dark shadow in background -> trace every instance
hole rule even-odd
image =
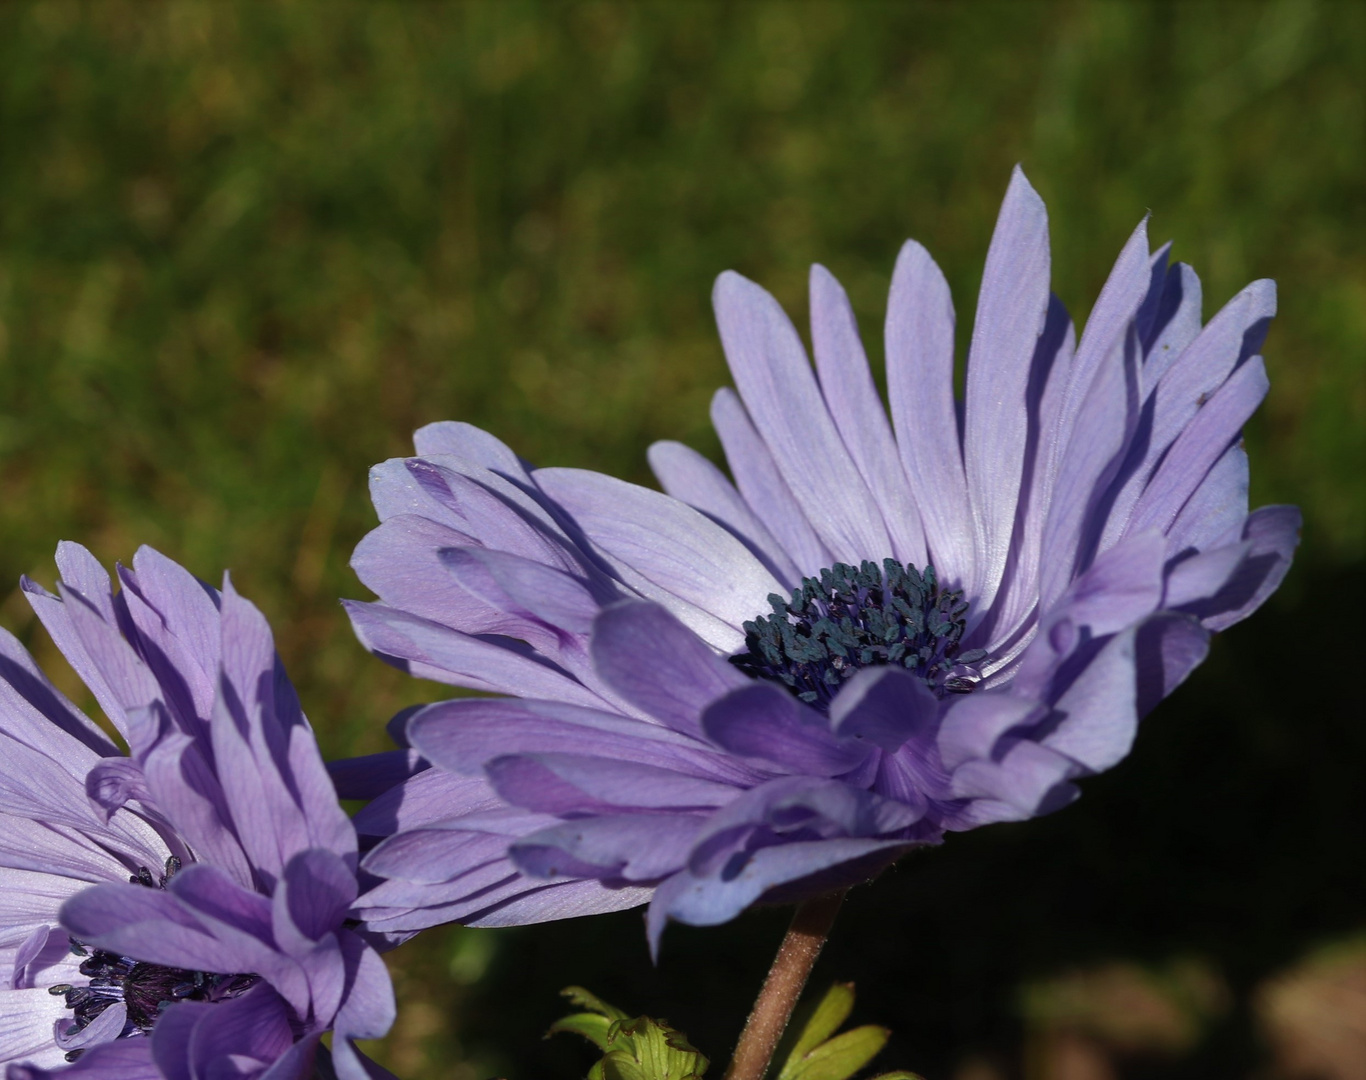
[[[852,978],[860,993],[853,1021],[886,1024],[895,1034],[876,1066],[920,1070],[931,1080],[947,1077],[968,1051],[987,1050],[1017,1061],[1021,1030],[1017,1002],[1023,981],[1117,958],[1156,963],[1190,955],[1211,961],[1233,990],[1234,1007],[1179,1064],[1155,1062],[1124,1076],[1201,1080],[1248,1075],[1261,1053],[1248,1002],[1250,988],[1323,941],[1366,926],[1366,860],[1361,859],[1366,792],[1359,779],[1366,743],[1360,672],[1365,566],[1335,571],[1298,567],[1286,589],[1252,620],[1219,637],[1204,668],[1146,721],[1131,758],[1109,774],[1087,781],[1081,802],[1047,819],[953,836],[942,848],[909,857],[875,884],[853,891],[815,975],[816,985]],[[553,980],[581,982],[625,1009],[668,1017],[712,1057],[718,1075],[787,920],[787,911],[766,909],[715,929],[669,928],[658,970],[649,966],[639,912],[504,932],[496,964],[467,1001],[461,1027],[468,1048],[518,1080],[581,1075],[592,1055],[570,1038],[537,1039],[562,1008]]]

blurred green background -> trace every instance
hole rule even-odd
[[[1020,161],[1050,207],[1055,289],[1080,322],[1138,218],[1203,276],[1207,317],[1251,278],[1276,277],[1282,308],[1265,349],[1273,393],[1248,430],[1255,502],[1299,502],[1306,514],[1303,554],[1281,594],[1257,619],[1226,634],[1190,685],[1152,717],[1133,757],[1056,818],[954,838],[854,895],[817,977],[859,979],[859,1020],[890,1024],[897,1035],[879,1063],[945,1078],[1313,1076],[1316,1029],[1295,1024],[1316,992],[1349,996],[1309,1014],[1366,1016],[1359,931],[1366,928],[1366,751],[1360,683],[1366,444],[1366,75],[1366,5],[1357,2],[659,3],[105,3],[6,3],[0,13],[0,581],[52,580],[54,542],[77,538],[110,563],[149,542],[212,581],[225,566],[274,621],[280,647],[329,754],[383,749],[382,723],[402,704],[446,695],[374,662],[356,647],[335,598],[366,595],[345,564],[370,525],[366,467],[407,450],[413,427],[450,417],[488,427],[534,462],[592,467],[646,483],[645,446],[672,437],[717,454],[705,407],[726,374],[708,308],[713,276],[733,267],[769,286],[801,322],[807,265],[819,259],[846,283],[875,358],[892,260],[907,236],[926,243],[952,283],[965,342],[991,226],[1012,165]],[[520,931],[437,931],[392,956],[404,1009],[394,1035],[375,1052],[405,1077],[530,1080],[578,1075],[590,1058],[570,1041],[539,1042],[563,985],[581,981],[627,1008],[666,1014],[721,1063],[782,929],[782,913],[757,912],[717,931],[670,930],[660,967],[649,966],[637,913]],[[13,588],[0,614],[75,695],[79,690]]]

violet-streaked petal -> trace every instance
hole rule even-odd
[[[603,701],[593,692],[547,660],[538,659],[523,648],[520,652],[511,641],[505,645],[478,638],[384,605],[352,601],[342,601],[358,637],[366,648],[415,676],[489,692],[567,701],[588,706],[603,706]]]
[[[751,783],[763,775],[693,738],[665,727],[602,711],[585,709],[560,703],[493,699],[467,699],[426,706],[410,720],[409,731],[413,744],[433,765],[466,775],[477,775],[492,758],[512,753],[581,752],[588,746],[599,756],[670,768],[687,774],[739,784]]]
[[[339,797],[343,799],[373,799],[427,768],[428,765],[417,751],[410,749],[399,749],[328,762],[327,769]]]
[[[615,810],[648,809],[681,811],[713,808],[733,799],[737,789],[730,785],[683,775],[667,769],[585,755],[544,753],[531,755],[512,755],[494,760],[485,767],[491,784],[506,801],[523,808],[552,814],[607,813]]]
[[[88,1050],[73,1064],[65,1064],[60,1056],[55,1063],[36,1055],[21,1063],[12,1063],[7,1067],[6,1080],[83,1080],[182,1080],[182,1078],[160,1071],[153,1062],[149,1040],[131,1038],[114,1040]]]
[[[938,720],[939,704],[924,682],[908,672],[891,667],[873,667],[856,672],[843,686],[830,705],[830,729],[838,736],[858,739],[887,751],[895,751],[906,742],[933,730]]]
[[[441,549],[437,557],[464,590],[498,610],[543,623],[552,628],[576,635],[586,634],[600,605],[584,583],[558,569],[501,551],[470,547]]]
[[[1143,330],[1145,358],[1143,373],[1144,386],[1148,392],[1159,383],[1164,373],[1199,334],[1202,326],[1202,292],[1199,278],[1188,264],[1178,263],[1167,271],[1162,293],[1151,325]]]
[[[644,602],[624,602],[605,609],[595,621],[590,644],[593,663],[600,677],[623,699],[677,732],[701,737],[700,714],[712,700],[751,682],[718,655],[662,606]]]
[[[875,387],[850,303],[844,289],[824,266],[813,265],[810,274],[812,344],[821,393],[847,450],[868,486],[892,541],[891,554],[901,561],[923,568],[928,557],[918,509],[901,462],[885,409]]]
[[[860,560],[891,551],[892,544],[873,496],[840,437],[821,394],[797,332],[777,302],[762,288],[730,270],[719,276],[713,290],[713,304],[723,346],[738,392],[795,500],[824,544],[841,560],[857,565]]]
[[[850,772],[865,760],[871,748],[855,739],[841,739],[833,735],[820,714],[806,707],[778,685],[760,682],[752,682],[714,701],[702,714],[702,728],[709,739],[729,752],[748,759],[758,759],[785,770],[804,775],[830,777]]]
[[[6,630],[0,629],[0,706],[7,718],[7,730],[13,731],[21,725],[45,745],[60,753],[64,750],[74,760],[78,755],[70,752],[68,736],[83,744],[99,758],[119,753],[114,743],[52,684],[17,638]]]
[[[537,831],[513,843],[508,852],[517,867],[531,876],[551,878],[563,875],[645,882],[656,880],[680,869],[686,863],[689,847],[705,821],[700,815],[609,815],[561,823]]]

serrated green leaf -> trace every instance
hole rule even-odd
[[[578,1013],[558,1019],[548,1028],[547,1036],[563,1032],[577,1034],[587,1039],[604,1051],[610,1048],[609,1030],[614,1021],[597,1013]]]
[[[577,986],[571,986],[563,989],[560,993],[574,1004],[595,1013],[599,1014],[612,1020],[627,1020],[627,1013],[605,1002],[584,988]]]
[[[851,1013],[855,1001],[854,985],[850,983],[835,983],[830,987],[798,1029],[790,1051],[779,1073],[779,1080],[791,1080],[790,1070],[797,1067],[808,1053],[835,1033]]]
[[[846,1080],[870,1062],[885,1045],[890,1035],[890,1030],[873,1025],[866,1025],[843,1033],[817,1046],[806,1054],[789,1073],[790,1080]]]

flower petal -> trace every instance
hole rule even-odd
[[[723,346],[739,394],[799,507],[827,547],[841,560],[857,565],[863,558],[882,558],[893,549],[876,502],[846,449],[825,404],[795,328],[772,296],[754,283],[729,270],[718,277],[712,298]]]
[[[720,388],[713,397],[710,415],[740,493],[759,519],[763,521],[781,543],[801,575],[812,575],[836,561],[815,531],[779,470],[772,453],[759,434],[739,397],[730,388]]]
[[[891,554],[903,562],[923,568],[928,557],[918,509],[899,457],[886,411],[878,395],[846,292],[824,266],[814,265],[810,274],[812,344],[822,395],[846,448],[867,484],[892,542]]]
[[[1027,432],[1025,393],[1036,342],[1043,329],[1049,302],[1049,254],[1047,213],[1043,203],[1017,165],[1001,209],[986,260],[968,359],[964,421],[964,468],[974,531],[974,574],[965,592],[970,603],[989,606],[1004,574],[1015,520]]]
[[[691,506],[730,530],[783,585],[790,588],[797,583],[801,576],[787,552],[721,471],[705,457],[680,442],[662,441],[651,445],[648,451],[649,464],[667,494]]]
[[[833,734],[818,713],[804,706],[782,688],[770,683],[753,682],[714,701],[702,714],[702,729],[712,741],[729,752],[748,759],[757,759],[801,775],[831,777],[848,773],[862,764],[870,752],[870,746],[855,739],[840,739]]]

